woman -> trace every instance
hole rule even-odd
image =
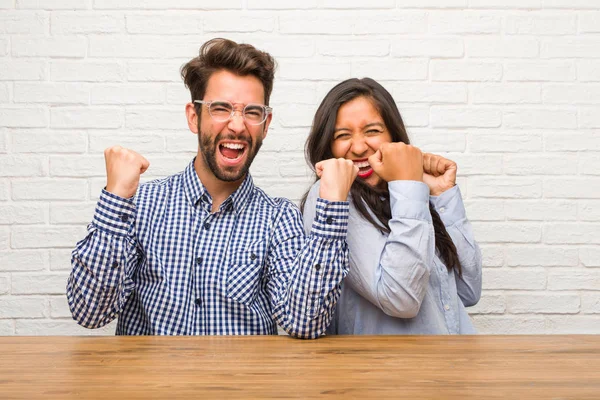
[[[421,152],[418,148],[411,146],[400,114],[391,95],[376,81],[366,78],[346,80],[334,87],[325,97],[316,113],[306,147],[307,159],[311,165],[329,158],[351,159],[360,170],[350,192],[350,211],[348,233],[349,269],[329,332],[333,334],[471,334],[475,330],[465,308],[478,302],[481,290],[481,254],[466,216],[459,188],[455,184],[457,168],[455,163],[440,156]],[[320,184],[318,180],[306,195],[303,204],[305,229],[311,229]]]

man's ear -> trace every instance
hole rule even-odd
[[[266,121],[264,123],[264,128],[262,136],[262,140],[263,139],[267,136],[268,130],[269,127],[272,120],[272,113],[270,113],[267,117]]]
[[[188,126],[191,132],[195,133],[193,134],[198,134],[198,117],[194,104],[194,103],[189,102],[191,103],[187,103],[185,109]]]

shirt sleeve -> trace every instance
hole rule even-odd
[[[341,283],[348,271],[348,250],[346,240],[348,217],[348,202],[333,202],[318,198],[311,198],[305,205],[312,210],[315,217],[310,229],[305,233],[302,224],[302,217],[298,208],[292,204],[284,205],[275,232],[270,248],[268,265],[270,273],[269,288],[272,298],[273,317],[281,327],[292,336],[307,339],[316,338],[322,335],[330,323],[336,302],[341,292]]]
[[[476,304],[480,300],[482,285],[482,257],[480,249],[474,238],[472,227],[466,216],[466,212],[459,187],[456,186],[444,192],[439,196],[431,196],[430,201],[440,216],[457,250],[462,270],[462,275],[456,274],[457,291],[460,298],[465,306],[471,306]]]
[[[88,235],[76,245],[71,257],[72,269],[67,284],[67,299],[74,320],[86,328],[99,328],[109,323],[119,314],[135,285],[131,278],[139,261],[134,232],[136,209],[133,199],[125,199],[103,190],[99,199],[92,222],[88,227]]]

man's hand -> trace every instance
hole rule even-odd
[[[142,156],[134,151],[117,146],[113,146],[104,151],[107,175],[107,182],[106,189],[107,191],[123,198],[130,198],[134,196],[138,187],[141,174],[145,172],[149,166],[149,162]]]
[[[335,159],[334,158],[318,162],[315,166],[316,173],[321,180],[319,196],[325,200],[334,201],[346,201],[352,184],[356,177],[359,169],[351,160],[341,158]]]
[[[423,156],[423,171],[424,169],[423,181],[429,186],[431,196],[438,196],[445,191],[455,186],[457,170],[457,164],[454,162],[441,156],[429,153],[425,153]]]
[[[400,142],[395,142],[391,143],[383,143],[377,152],[368,158],[369,164],[377,175],[386,182],[397,180],[404,180],[423,181],[423,155],[419,148]]]

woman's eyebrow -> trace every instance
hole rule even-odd
[[[377,122],[373,122],[375,123],[370,123],[365,125],[363,128],[364,129],[375,126],[377,126],[383,129],[384,128],[384,124]]]

